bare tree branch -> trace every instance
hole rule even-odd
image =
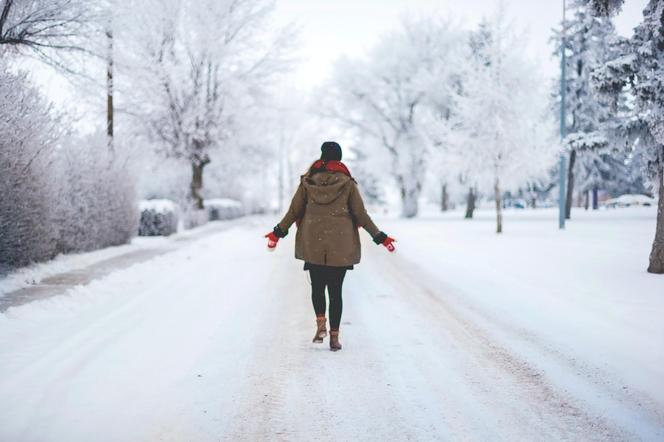
[[[6,47],[18,53],[34,56],[59,69],[65,67],[66,63],[58,60],[64,53],[75,52],[95,54],[89,45],[93,34],[99,30],[97,16],[92,2],[81,0],[38,0],[28,1],[0,0],[0,47]],[[64,70],[72,71],[71,67]]]

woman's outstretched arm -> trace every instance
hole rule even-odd
[[[290,227],[295,221],[300,219],[303,217],[306,204],[306,188],[300,183],[290,205],[288,210],[282,220],[274,227],[274,233],[277,237],[282,238],[286,236]]]

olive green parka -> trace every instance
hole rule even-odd
[[[368,214],[354,179],[340,172],[326,170],[315,173],[302,175],[300,183],[287,212],[277,226],[285,235],[292,224],[297,222],[297,230],[295,248],[295,257],[311,264],[333,266],[351,266],[360,262],[361,256],[361,248],[358,228],[363,227],[375,240],[381,233]]]

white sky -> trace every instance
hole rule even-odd
[[[383,33],[398,26],[402,14],[411,14],[436,12],[450,15],[460,20],[463,26],[471,27],[496,9],[499,0],[281,0],[277,0],[277,14],[280,21],[297,23],[301,29],[300,42],[300,55],[302,63],[296,68],[296,78],[301,87],[306,89],[321,83],[329,73],[335,59],[343,55],[358,56],[376,43]],[[552,48],[549,44],[552,28],[558,25],[562,17],[562,0],[505,0],[511,20],[519,27],[526,30],[530,36],[529,55],[538,60],[545,74],[552,76],[557,72],[557,61],[551,57]],[[631,34],[631,29],[638,24],[648,0],[626,0],[622,13],[615,20],[618,32],[626,36]]]
[[[301,30],[298,45],[299,62],[295,67],[293,81],[285,88],[292,93],[294,88],[305,95],[314,87],[322,83],[331,72],[334,61],[342,56],[360,56],[378,41],[384,33],[399,26],[399,20],[405,14],[437,13],[448,14],[458,20],[466,27],[473,27],[484,16],[491,15],[500,0],[277,0],[277,21],[284,23],[295,23]],[[530,37],[529,55],[537,59],[543,74],[552,77],[558,72],[558,62],[551,56],[552,49],[549,44],[552,29],[560,23],[562,10],[562,0],[504,0],[508,10],[509,18],[522,30],[527,30]],[[80,104],[73,86],[53,71],[33,62],[33,77],[40,85],[44,93],[61,107],[78,109]],[[622,12],[614,21],[620,33],[627,36],[631,34],[631,29],[641,21],[642,11],[648,0],[626,0]]]

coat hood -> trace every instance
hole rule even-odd
[[[302,177],[302,182],[309,196],[314,203],[324,205],[329,204],[335,201],[342,195],[352,179],[348,176],[339,172],[324,171],[313,174],[312,176],[306,175]]]

